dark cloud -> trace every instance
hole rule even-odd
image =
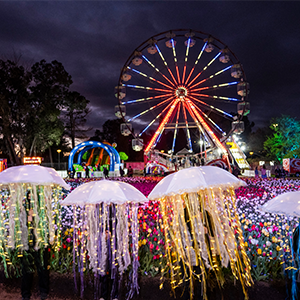
[[[22,54],[24,61],[55,60],[62,62],[66,69],[72,76],[74,83],[72,88],[78,91],[91,100],[92,113],[88,125],[100,129],[105,119],[114,118],[114,107],[117,103],[114,94],[114,88],[117,84],[121,68],[135,48],[152,36],[171,29],[189,28],[206,32],[218,38],[235,53],[243,65],[247,78],[251,85],[249,100],[251,104],[251,113],[248,117],[261,127],[268,122],[271,117],[288,114],[298,118],[300,101],[299,92],[299,57],[300,49],[298,20],[300,11],[300,2],[254,1],[174,1],[133,2],[119,1],[64,1],[38,2],[22,1],[20,2],[0,2],[1,17],[0,22],[0,53],[3,57],[11,55],[13,51]]]

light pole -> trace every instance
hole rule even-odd
[[[61,149],[57,149],[58,157],[58,168],[60,171],[60,157]]]

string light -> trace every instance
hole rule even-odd
[[[224,191],[220,188],[213,188],[201,190],[196,193],[189,193],[181,195],[168,196],[158,199],[160,205],[161,217],[160,226],[162,226],[165,238],[165,257],[167,261],[167,266],[170,272],[170,282],[173,293],[177,287],[185,282],[189,282],[190,297],[192,300],[193,294],[193,283],[195,279],[201,281],[204,299],[207,299],[206,292],[207,269],[211,269],[215,274],[219,286],[221,287],[225,281],[222,271],[222,267],[226,267],[229,261],[234,276],[241,281],[242,286],[245,297],[247,297],[246,286],[251,286],[252,283],[250,263],[244,248],[245,247],[241,228],[235,204],[235,197],[233,188],[231,187]],[[163,277],[165,273],[165,269],[161,268],[161,282],[160,289],[163,285]],[[204,231],[205,227],[207,231],[207,235]],[[198,266],[198,271],[194,268]]]

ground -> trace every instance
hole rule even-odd
[[[253,287],[249,289],[249,300],[264,300],[268,299],[275,300],[282,300],[286,298],[286,292],[284,279],[280,281],[272,282],[256,282]],[[160,290],[159,287],[160,282],[158,277],[141,277],[139,281],[140,285],[140,294],[133,299],[136,300],[172,300],[175,298],[170,293],[170,289],[167,283],[164,289]],[[72,275],[63,275],[55,273],[51,273],[51,288],[49,300],[79,300],[80,298],[74,292],[74,287]],[[21,299],[20,292],[21,279],[6,279],[3,274],[0,274],[0,300],[17,300]],[[212,291],[208,291],[208,300],[242,300],[244,297],[240,286],[227,285],[222,293],[216,288]],[[84,299],[93,300],[92,286],[91,284],[87,284]],[[32,300],[39,300],[39,295],[37,287],[37,278],[35,277]],[[186,297],[181,297],[180,291],[178,291],[175,299],[186,300]],[[125,295],[120,294],[119,300],[125,300]]]

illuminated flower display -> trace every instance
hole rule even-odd
[[[235,191],[236,195],[237,212],[238,212],[244,237],[246,251],[251,263],[251,273],[254,280],[266,280],[281,277],[283,273],[283,268],[288,267],[288,262],[291,252],[289,240],[294,229],[298,223],[297,219],[283,216],[277,216],[273,214],[260,211],[259,207],[273,198],[278,195],[290,191],[296,191],[300,190],[300,180],[296,179],[280,179],[270,178],[262,180],[263,179],[245,178],[247,186],[241,187]],[[162,268],[168,273],[166,266],[165,253],[165,242],[164,233],[160,226],[162,215],[157,201],[150,201],[149,203],[140,206],[138,212],[139,240],[139,253],[140,273],[154,276],[161,273]],[[58,252],[51,248],[51,260],[50,265],[52,270],[59,272],[72,272],[73,246],[73,211],[67,207],[63,207],[61,218],[61,229],[62,233],[60,242],[61,246]],[[130,183],[147,196],[161,179],[160,177],[135,177],[129,178],[125,177],[113,179]],[[71,192],[78,186],[85,182],[91,181],[95,179],[72,179],[67,181],[71,188]],[[19,264],[18,259],[16,254],[15,266],[9,265],[10,268],[15,267]],[[3,199],[7,198],[7,193],[2,192]],[[3,202],[3,208],[2,213],[5,213],[6,207]],[[77,235],[83,234],[78,231]]]

